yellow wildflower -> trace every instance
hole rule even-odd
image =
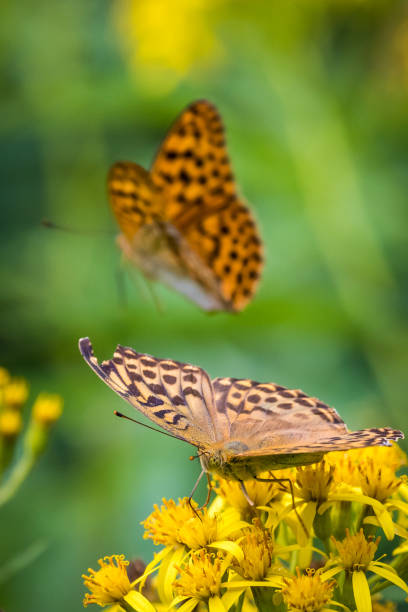
[[[62,407],[63,401],[60,395],[54,394],[41,393],[37,398],[33,406],[32,411],[33,419],[40,424],[46,426],[50,425],[60,418],[62,411]]]
[[[91,603],[95,603],[103,607],[108,604],[119,602],[128,594],[132,587],[127,574],[126,567],[129,563],[125,559],[124,555],[111,555],[98,560],[98,564],[100,565],[100,569],[96,571],[91,568],[87,569],[90,575],[82,575],[85,585],[92,593],[86,593],[83,601],[84,607]]]
[[[383,503],[397,491],[403,480],[395,476],[395,470],[391,468],[386,464],[382,464],[369,458],[358,466],[360,477],[360,484],[363,494],[375,499]]]
[[[331,580],[323,581],[319,573],[315,573],[312,569],[306,570],[306,574],[301,574],[297,568],[297,576],[283,579],[284,585],[281,590],[281,594],[289,612],[318,612],[327,606],[332,598],[335,581]]]
[[[7,409],[0,412],[0,435],[6,438],[15,438],[20,432],[22,428],[23,424],[21,413],[18,411],[10,409]]]
[[[176,505],[174,501],[163,499],[163,505],[160,510],[156,505],[153,513],[142,523],[146,530],[143,538],[151,538],[154,542],[171,546],[181,544],[193,550],[209,546],[221,548],[239,557],[243,554],[236,543],[225,540],[235,534],[243,527],[247,526],[246,522],[240,521],[238,512],[231,508],[217,515],[211,515],[206,508],[195,512],[189,507],[188,499],[184,498]]]
[[[364,534],[362,528],[356,535],[351,535],[348,529],[346,529],[346,538],[341,542],[332,537],[332,541],[337,550],[339,556],[344,569],[351,571],[365,570],[374,558],[374,556],[377,550],[380,538],[374,539],[370,537],[367,539]]]
[[[348,451],[349,458],[359,465],[360,465],[364,462],[370,460],[375,461],[379,465],[386,465],[391,469],[395,471],[404,465],[407,465],[407,456],[398,444],[392,442],[391,446],[383,446],[367,447],[359,449],[355,449]]]
[[[119,32],[120,42],[132,66],[138,74],[144,69],[146,73],[145,82],[152,85],[158,90],[164,91],[176,86],[179,80],[195,65],[219,60],[222,52],[220,44],[211,28],[211,12],[217,9],[224,0],[176,0],[172,3],[165,0],[117,0],[115,6],[115,21]]]
[[[334,468],[333,476],[334,482],[337,486],[341,486],[348,485],[352,487],[358,487],[359,485],[358,463],[353,459],[349,452],[336,451],[328,453],[325,457],[325,462]]]
[[[28,395],[28,384],[24,379],[20,378],[14,378],[4,387],[2,391],[2,400],[5,406],[12,408],[19,408],[26,402]]]
[[[154,506],[154,510],[141,524],[145,527],[144,539],[151,538],[155,544],[162,544],[166,546],[173,546],[179,543],[179,529],[195,515],[188,501],[188,498],[179,499],[178,505],[174,500],[167,500],[162,498],[163,504],[160,509],[156,503]]]
[[[226,501],[231,506],[237,509],[241,515],[247,516],[248,512],[253,513],[253,508],[249,504],[247,499],[243,492],[239,482],[231,480],[227,480],[217,476],[216,479],[217,484],[215,488],[216,493]],[[250,500],[253,502],[255,507],[261,506],[265,506],[273,499],[282,492],[282,486],[275,482],[261,482],[254,479],[245,482],[245,487]],[[258,475],[261,478],[271,478],[270,473],[266,472]]]
[[[348,529],[346,529],[346,536],[341,542],[332,537],[332,541],[337,551],[337,555],[331,558],[326,565],[322,577],[328,579],[343,571],[346,571],[346,579],[351,579],[354,597],[357,610],[371,610],[371,599],[369,587],[366,574],[369,571],[376,574],[401,588],[408,593],[408,588],[404,581],[399,577],[393,567],[379,561],[374,561],[374,556],[378,548],[379,538],[375,540],[372,537],[366,538],[362,529],[356,535],[351,535]]]
[[[272,537],[269,531],[267,531],[259,524],[245,531],[244,536],[240,541],[240,546],[243,552],[243,558],[238,562],[234,561],[234,568],[244,579],[258,581],[263,580],[267,575],[268,571],[271,567],[273,559],[274,547]]]
[[[179,568],[180,576],[178,580],[172,584],[179,595],[180,599],[191,599],[197,602],[206,601],[214,597],[219,597],[222,585],[221,581],[229,563],[228,559],[223,558],[221,554],[208,553],[203,549],[193,552],[189,558],[187,566]]]
[[[326,501],[333,487],[333,477],[334,467],[329,465],[324,460],[319,463],[297,468],[296,481],[296,495],[302,498],[306,501],[312,501],[321,502]]]

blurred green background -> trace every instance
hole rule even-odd
[[[116,553],[151,558],[154,545],[143,539],[140,522],[162,498],[188,495],[198,474],[198,464],[189,462],[190,447],[114,418],[112,411],[126,407],[84,364],[77,349],[77,338],[90,335],[98,358],[109,358],[118,342],[157,356],[189,361],[207,369],[212,376],[249,377],[303,389],[337,408],[351,428],[386,424],[407,430],[406,387],[408,364],[407,288],[408,2],[387,0],[238,1],[234,0],[98,0],[58,2],[39,0],[34,4],[10,2],[2,9],[0,65],[3,72],[0,165],[2,196],[0,255],[2,364],[30,381],[33,395],[42,389],[62,394],[66,403],[63,417],[55,428],[49,448],[15,499],[1,510],[0,564],[39,540],[48,548],[34,563],[3,585],[0,605],[8,612],[31,610],[80,611],[83,591],[80,575],[102,555]],[[116,160],[129,159],[148,166],[170,123],[187,103],[205,96],[219,107],[226,125],[229,148],[238,181],[259,220],[266,247],[267,263],[260,291],[251,305],[240,315],[206,315],[177,294],[155,285],[159,310],[142,278],[122,267],[122,291],[117,291],[120,256],[113,239],[118,230],[108,208],[105,184],[108,167]],[[39,225],[43,217],[84,233],[48,231]]]

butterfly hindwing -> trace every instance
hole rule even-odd
[[[79,342],[80,351],[86,362],[107,385],[135,408],[144,414],[152,421],[174,435],[195,445],[206,444],[216,441],[213,422],[214,410],[212,386],[207,374],[198,367],[166,359],[157,359],[149,355],[137,353],[133,349],[118,345],[111,360],[99,364],[94,354],[89,338],[82,338]]]
[[[218,378],[213,381],[217,410],[226,416],[229,438],[244,441],[248,449],[242,453],[243,457],[316,452],[326,452],[366,446],[389,444],[388,440],[395,440],[402,436],[401,432],[390,428],[372,429],[350,432],[336,410],[317,399],[306,395],[302,390],[291,389],[271,383],[259,383],[248,379]]]
[[[262,448],[249,450],[242,453],[238,453],[236,457],[245,460],[250,458],[263,457],[267,458],[269,456],[275,458],[279,455],[325,453],[336,451],[344,451],[372,446],[390,446],[392,441],[396,441],[404,437],[403,433],[399,430],[387,427],[382,428],[372,428],[354,431],[348,431],[340,435],[333,435],[319,438],[311,433],[301,436],[293,430],[283,431],[282,430],[280,440],[287,443],[280,446],[273,443],[265,444]]]

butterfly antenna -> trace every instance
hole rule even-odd
[[[130,417],[116,410],[114,410],[114,415],[120,418],[123,418],[133,422],[149,429],[166,436],[187,442],[187,441],[182,438],[169,433],[160,429],[157,429],[144,423]]]
[[[54,223],[53,221],[46,219],[42,219],[40,224],[44,227],[48,229],[52,229],[68,233],[72,233],[74,234],[90,236],[91,235],[103,235],[111,237],[113,233],[112,230],[84,230],[76,228],[72,228]]]
[[[189,459],[192,461],[201,457],[204,453],[204,451],[200,451],[202,452],[197,452],[197,454],[195,455],[190,456]]]

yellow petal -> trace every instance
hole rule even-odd
[[[393,523],[393,529],[395,534],[401,537],[408,539],[408,531],[399,525],[395,523]],[[364,524],[368,524],[373,525],[379,527],[381,526],[376,516],[367,516],[363,521]],[[393,553],[394,554],[395,553],[395,549]]]
[[[356,605],[357,609],[357,612],[372,612],[372,606],[370,592],[365,572],[361,571],[352,571],[352,577],[353,591]]]
[[[171,602],[173,598],[173,591],[172,584],[176,579],[178,572],[175,566],[180,565],[185,554],[185,549],[182,547],[177,549],[171,554],[164,559],[160,567],[157,578],[157,590],[161,601],[167,603]]]
[[[387,504],[387,507],[391,507],[396,508],[402,511],[406,514],[408,514],[408,504],[400,500],[395,499],[391,499]]]
[[[374,562],[369,564],[368,569],[373,572],[379,575],[399,587],[403,590],[408,593],[408,588],[406,583],[395,573],[390,569],[386,569],[382,567],[377,563]]]
[[[193,597],[189,599],[178,608],[177,609],[178,612],[192,612],[200,601],[198,598]],[[170,607],[174,607],[174,603],[173,601]]]
[[[141,594],[140,592],[132,590],[124,597],[124,601],[133,608],[136,612],[156,612],[155,609],[148,599]]]
[[[214,596],[209,598],[208,602],[209,612],[226,612],[227,608],[225,608],[224,604],[219,596]]]
[[[383,529],[385,535],[388,540],[392,540],[395,534],[393,521],[391,516],[387,510],[380,511],[375,507],[373,507],[374,511],[382,529]]]
[[[331,505],[333,501],[355,501],[366,505],[370,505],[374,508],[376,508],[380,511],[384,511],[385,507],[382,503],[375,499],[364,495],[352,493],[342,493],[338,494],[330,494],[328,501],[321,505],[318,510],[319,514],[323,514],[326,509]]]
[[[242,561],[244,556],[241,547],[235,542],[224,540],[225,541],[214,542],[208,545],[208,547],[214,548],[226,551],[236,557],[238,561]]]
[[[255,587],[269,587],[278,588],[282,586],[282,577],[271,577],[264,581],[231,581],[226,583],[222,583],[222,587],[230,589],[238,588]]]
[[[343,568],[339,566],[336,566],[332,568],[325,571],[320,574],[321,581],[325,581],[333,577],[342,571],[343,571]]]
[[[242,588],[238,588],[235,590],[229,590],[224,593],[221,598],[225,609],[229,610],[236,602],[238,600],[242,593],[244,593],[245,589],[245,588],[240,587]]]

